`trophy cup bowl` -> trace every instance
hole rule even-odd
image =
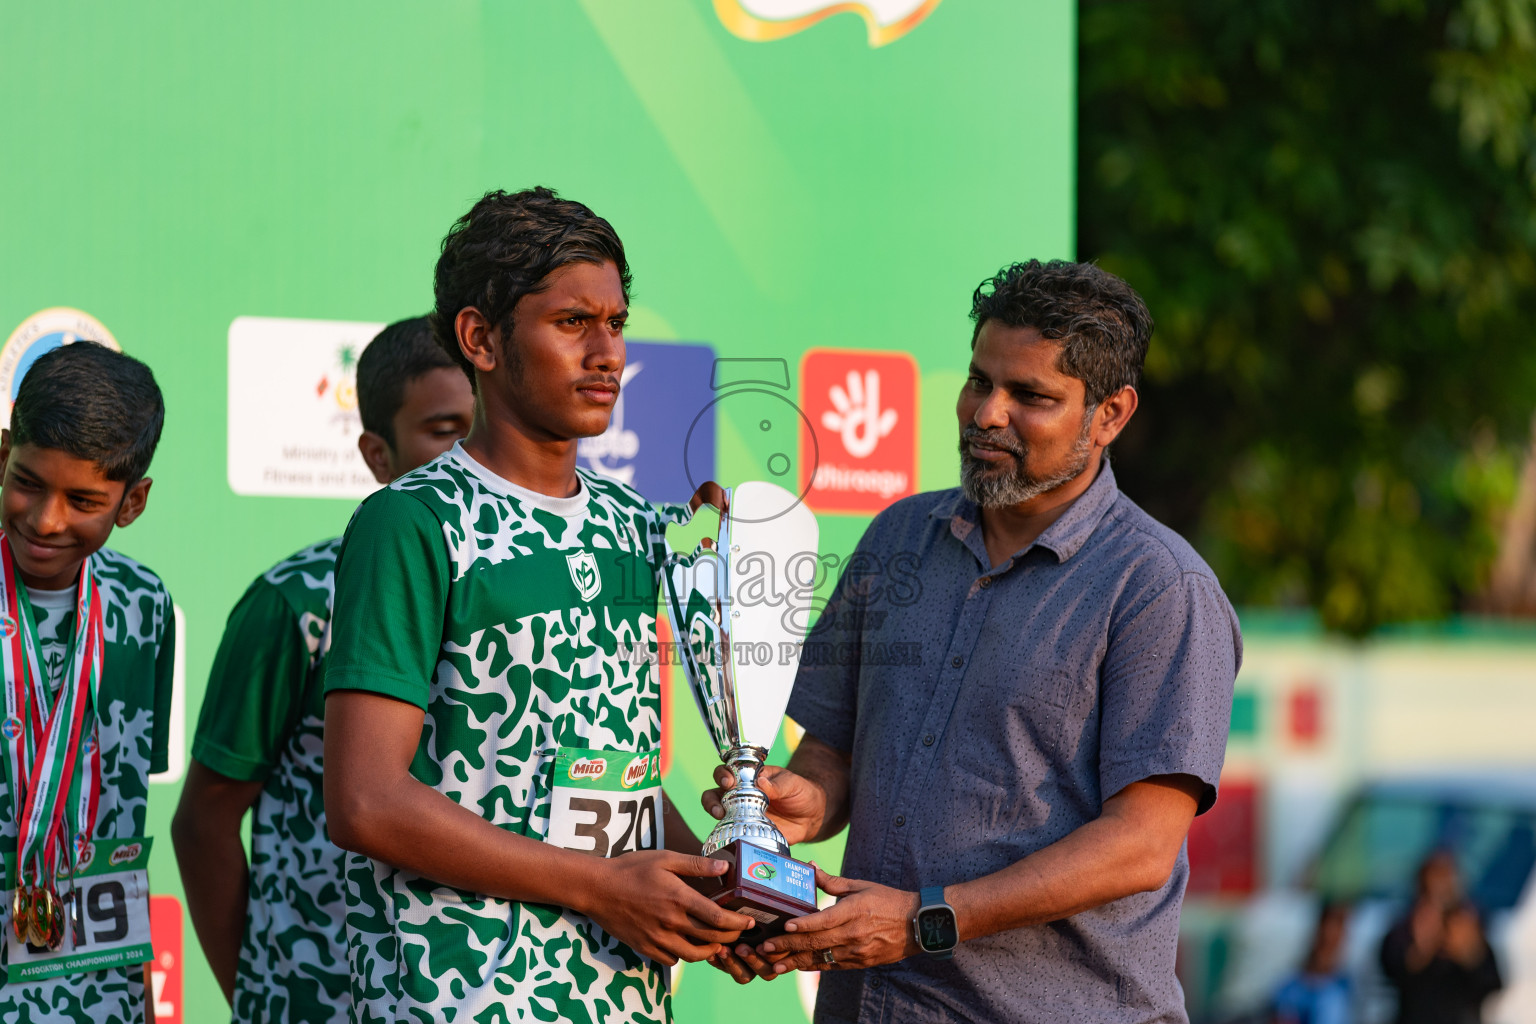
[[[780,728],[794,682],[811,611],[811,580],[796,581],[797,569],[814,577],[819,529],[814,514],[784,488],[754,480],[727,491],[729,510],[721,514],[716,546],[670,559],[664,579],[665,605],[681,655],[680,660],[701,716],[722,760],[734,776],[735,785],[723,795],[724,816],[705,840],[702,853],[728,862],[730,870],[719,878],[701,880],[701,890],[723,907],[750,916],[760,923],[742,938],[752,944],[783,932],[786,921],[817,910],[813,868],[791,857],[784,836],[767,816],[768,801],[756,782]]]

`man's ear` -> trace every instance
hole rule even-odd
[[[0,429],[0,478],[3,478],[5,470],[8,465],[9,456],[11,452],[12,444],[12,432],[8,429]]]
[[[145,477],[140,479],[127,490],[119,506],[115,519],[115,525],[121,529],[130,525],[143,513],[152,484],[152,478]]]
[[[476,370],[482,373],[489,373],[496,368],[498,355],[496,342],[499,333],[475,307],[464,307],[455,317],[455,332],[461,352]]]
[[[1139,404],[1139,396],[1134,387],[1125,386],[1102,401],[1094,412],[1091,441],[1096,447],[1105,448],[1113,442],[1128,424]]]
[[[358,448],[365,463],[378,483],[385,485],[389,484],[393,478],[392,467],[392,454],[388,442],[378,433],[365,430],[358,440]]]

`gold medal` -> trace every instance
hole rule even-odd
[[[28,942],[35,947],[47,947],[51,920],[51,912],[46,901],[50,898],[47,890],[41,885],[33,886],[29,910]]]
[[[29,931],[29,920],[30,900],[26,885],[22,883],[17,886],[13,896],[12,909],[12,925],[16,936],[19,941],[25,942]]]
[[[52,908],[48,945],[49,951],[57,951],[63,946],[66,933],[64,900],[55,893],[50,892],[50,900]]]

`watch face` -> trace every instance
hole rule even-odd
[[[928,952],[939,952],[954,948],[958,942],[957,928],[953,910],[946,906],[923,908],[917,918],[919,940],[922,947]]]

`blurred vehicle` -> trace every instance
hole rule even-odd
[[[1367,784],[1346,802],[1319,853],[1294,886],[1270,888],[1242,904],[1195,908],[1186,923],[1186,946],[1208,951],[1201,963],[1180,965],[1206,983],[1191,1001],[1191,1016],[1199,1022],[1263,1021],[1278,985],[1305,959],[1320,906],[1326,902],[1353,906],[1343,963],[1353,982],[1356,1020],[1363,1024],[1391,1022],[1397,999],[1380,971],[1379,953],[1383,937],[1413,896],[1417,868],[1436,850],[1453,856],[1466,894],[1485,914],[1489,941],[1501,968],[1507,987],[1485,1005],[1485,1019],[1492,1024],[1536,1023],[1536,888],[1529,883],[1536,864],[1536,772],[1507,775],[1469,775],[1395,779]]]

